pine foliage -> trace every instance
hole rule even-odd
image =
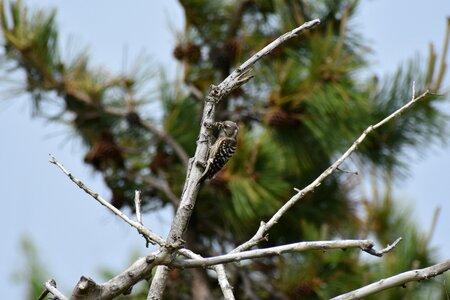
[[[2,55],[8,66],[25,75],[23,91],[31,96],[36,115],[65,123],[86,146],[85,162],[101,173],[113,195],[111,202],[118,207],[131,207],[135,188],[143,192],[144,207],[148,210],[174,204],[167,194],[147,183],[151,180],[166,181],[175,195],[180,195],[185,176],[185,165],[176,152],[161,136],[167,135],[174,139],[189,156],[193,154],[198,133],[202,102],[192,90],[205,94],[211,84],[220,82],[234,67],[281,34],[313,18],[321,18],[321,26],[283,45],[254,67],[255,78],[221,102],[217,114],[219,120],[230,119],[240,124],[238,151],[226,167],[201,189],[188,232],[188,247],[205,256],[233,248],[253,235],[261,220],[267,220],[292,194],[292,189],[306,186],[332,163],[336,155],[344,151],[365,128],[385,117],[411,98],[411,84],[415,79],[417,95],[428,88],[438,93],[445,69],[445,59],[438,65],[436,52],[431,48],[427,66],[417,58],[399,67],[394,75],[379,79],[361,75],[367,69],[370,50],[363,36],[351,24],[360,1],[350,0],[329,1],[251,0],[231,1],[179,0],[185,12],[186,24],[173,51],[174,58],[183,64],[183,84],[176,84],[161,76],[158,101],[145,93],[145,84],[158,79],[147,75],[153,71],[140,67],[130,75],[116,75],[90,64],[88,52],[81,52],[69,61],[62,60],[55,11],[30,10],[19,1],[1,4],[0,11],[4,50]],[[381,278],[416,267],[423,267],[435,262],[436,257],[423,233],[408,217],[389,193],[379,200],[376,193],[366,198],[356,195],[361,184],[345,173],[336,173],[289,211],[271,231],[266,246],[306,240],[373,237],[383,246],[401,236],[405,238],[397,249],[381,260],[372,261],[354,251],[313,252],[259,260],[230,269],[234,291],[239,299],[255,298],[264,299],[325,299]],[[353,165],[363,171],[375,170],[387,191],[399,174],[406,173],[408,153],[424,151],[430,143],[445,140],[447,117],[436,107],[443,97],[433,96],[405,115],[382,128],[360,147]],[[382,294],[381,299],[423,299],[425,294],[438,295],[440,287],[431,281],[424,288],[414,284],[403,290],[391,290]],[[170,277],[178,292],[169,294],[172,299],[183,299],[190,291],[189,276],[177,270]],[[42,107],[55,94],[58,114],[49,116]],[[159,123],[160,136],[142,122]],[[214,293],[218,293],[214,278],[209,278]],[[255,295],[247,293],[249,284]]]

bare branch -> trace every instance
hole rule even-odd
[[[220,264],[215,266],[215,270],[218,276],[218,279],[219,285],[222,291],[225,300],[234,300],[235,298],[232,289],[232,287],[229,282],[226,274],[224,266]]]
[[[138,260],[126,270],[102,285],[98,285],[91,279],[82,276],[73,293],[74,295],[78,294],[82,295],[93,294],[99,295],[97,299],[108,299],[111,297],[119,295],[147,276],[148,276],[154,266],[170,263],[164,259],[168,258],[166,254],[167,248],[163,248],[166,251],[158,251]],[[147,240],[155,242],[164,247],[166,244],[163,239],[146,228],[142,223],[142,218],[140,208],[140,192],[135,190],[135,200],[137,221],[132,220],[104,199],[65,169],[63,165],[57,161],[55,157],[51,156],[50,162],[60,168],[63,172],[67,176],[84,191],[110,210],[130,225],[138,230]],[[230,286],[225,276],[224,270],[217,268],[216,272],[221,280],[219,282],[221,286]],[[175,243],[170,251],[172,252],[179,248],[180,244]],[[189,254],[193,257],[201,257],[190,251],[182,253]],[[229,297],[225,299],[235,299]],[[230,291],[224,291],[229,294]]]
[[[101,204],[107,208],[122,219],[127,223],[133,227],[137,229],[137,231],[145,237],[147,241],[152,243],[156,243],[162,246],[166,245],[165,244],[165,240],[160,237],[144,226],[139,222],[134,221],[129,218],[123,213],[104,199],[97,193],[92,190],[88,187],[81,181],[64,168],[64,166],[60,163],[50,154],[51,159],[49,161],[59,167],[63,172],[66,175],[76,184],[84,191],[91,196]]]
[[[161,250],[157,250],[144,257],[140,258],[133,263],[129,268],[103,284],[98,284],[90,278],[82,276],[72,292],[71,299],[98,299],[96,300],[112,299],[122,294],[127,291],[138,282],[149,277],[153,268],[158,264],[167,263],[164,259],[163,254]]]
[[[374,249],[373,248],[373,247],[366,248],[362,248],[362,250],[372,255],[376,256],[381,257],[386,253],[390,251],[394,248],[396,247],[396,246],[402,239],[400,236],[398,239],[394,241],[391,245],[389,245],[385,248],[378,251]]]
[[[232,287],[229,282],[226,274],[224,266],[220,264],[219,264],[209,267],[214,270],[216,273],[218,277],[218,282],[225,300],[234,300],[235,298],[232,289]],[[198,259],[200,260],[204,259],[203,257],[187,249],[181,249],[177,252],[179,253],[186,257],[190,258],[194,260]]]
[[[221,83],[216,87],[225,94],[222,97],[241,85],[250,79],[248,75],[248,71],[250,70],[251,66],[255,64],[258,60],[265,56],[269,54],[277,47],[288,40],[299,35],[304,30],[312,28],[320,23],[320,19],[317,19],[307,22],[291,31],[286,33],[279,37],[275,40],[259,51],[251,57],[234,71]]]
[[[44,289],[44,290],[39,296],[36,300],[44,300],[49,293],[49,290],[48,289]]]
[[[403,106],[395,111],[390,115],[376,124],[368,127],[359,138],[355,140],[355,141],[347,151],[310,184],[301,190],[295,190],[298,192],[282,206],[271,218],[267,223],[261,222],[259,229],[251,239],[234,249],[232,253],[239,252],[250,248],[259,243],[263,239],[270,228],[275,225],[288,210],[302,198],[307,194],[311,192],[316,188],[344,162],[357,148],[360,143],[366,138],[368,134],[395,118],[399,116],[418,101],[430,94],[428,90],[416,98],[414,95],[415,91],[413,91],[413,95],[411,100]]]
[[[72,292],[71,299],[95,299],[99,300],[108,299],[112,299],[128,291],[137,283],[142,280],[147,279],[151,276],[152,270],[156,265],[163,265],[164,268],[168,268],[164,265],[169,265],[171,257],[166,256],[166,251],[162,249],[159,249],[146,256],[138,259],[128,268],[108,281],[102,284],[98,284],[90,278],[82,276]],[[186,249],[179,249],[180,254],[190,258],[200,258],[202,257]],[[226,277],[222,277],[220,269],[218,271],[218,276],[222,279],[218,282],[222,285],[227,285]],[[211,268],[216,269],[217,265]],[[226,298],[230,300],[235,298]],[[172,252],[177,250],[171,249]]]
[[[134,198],[135,203],[136,217],[138,223],[142,225],[143,225],[142,221],[141,206],[141,192],[137,190],[135,192],[135,200]]]
[[[154,277],[152,281],[148,296],[147,295],[147,300],[152,300],[161,299],[163,295],[165,288],[168,275],[169,268],[166,266],[158,266],[155,273]]]
[[[390,246],[378,251],[374,250],[374,243],[369,240],[347,240],[325,241],[320,241],[302,242],[279,246],[261,249],[251,250],[238,253],[233,253],[207,258],[197,259],[189,259],[175,262],[170,265],[172,267],[184,268],[201,267],[206,267],[214,265],[235,262],[243,260],[279,255],[286,253],[302,252],[310,250],[346,249],[349,248],[358,248],[372,255],[380,257],[394,248],[402,238],[399,238]]]
[[[37,299],[38,300],[43,300],[48,294],[49,293],[53,294],[55,296],[55,300],[56,298],[60,300],[64,300],[68,299],[56,288],[56,281],[53,279],[49,280],[44,284],[44,285],[46,289],[45,289]]]
[[[201,142],[201,137],[209,136],[205,124],[214,122],[216,104],[225,96],[233,90],[248,81],[251,77],[249,73],[251,66],[278,46],[284,42],[296,36],[305,29],[311,28],[321,22],[317,19],[306,23],[299,27],[281,36],[258,52],[234,71],[221,83],[217,86],[212,86],[205,102],[202,115],[200,132],[197,141],[197,146],[194,158],[189,161],[188,169],[185,184],[179,205],[172,224],[167,241],[168,245],[181,240],[182,235],[185,230],[193,210],[200,185],[198,184],[202,171],[195,166],[195,161],[205,161],[207,155],[208,147],[206,143]],[[147,299],[161,299],[164,289],[167,276],[167,269],[159,266],[153,279]],[[167,256],[172,256],[174,252],[166,251]]]
[[[332,300],[340,300],[361,299],[366,297],[380,292],[387,289],[399,286],[402,286],[408,282],[426,280],[432,278],[445,272],[450,269],[450,259],[443,262],[426,268],[413,270],[409,271],[390,277],[383,279],[371,284],[348,293],[332,298]]]

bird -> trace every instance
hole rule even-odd
[[[236,151],[237,147],[237,135],[239,131],[239,127],[235,122],[231,121],[225,121],[219,123],[220,128],[224,135],[220,135],[212,145],[209,152],[208,159],[206,164],[205,169],[200,178],[199,183],[207,179],[211,179],[217,172],[221,170],[224,165],[228,162]]]

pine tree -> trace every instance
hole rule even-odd
[[[142,88],[149,80],[145,75],[149,70],[139,66],[132,73],[115,75],[91,67],[87,53],[80,53],[70,61],[63,61],[59,48],[60,43],[54,12],[30,10],[19,1],[1,5],[1,22],[4,41],[4,69],[11,68],[25,74],[25,93],[30,95],[37,115],[53,121],[66,123],[86,146],[85,162],[101,174],[113,195],[110,201],[117,207],[133,207],[134,190],[142,190],[144,209],[158,209],[165,205],[176,206],[185,179],[186,159],[193,154],[199,127],[202,98],[211,84],[221,82],[239,63],[283,33],[313,18],[321,18],[321,26],[306,33],[302,39],[294,39],[279,48],[254,69],[255,78],[222,101],[217,114],[219,120],[232,120],[239,123],[238,150],[227,166],[202,188],[186,235],[187,247],[204,256],[210,256],[235,247],[253,235],[261,220],[265,220],[290,197],[293,188],[307,185],[332,163],[335,156],[344,151],[363,130],[389,114],[411,96],[411,82],[415,79],[417,94],[427,89],[438,93],[445,70],[445,60],[439,65],[433,48],[426,67],[413,61],[388,78],[365,78],[360,74],[368,68],[367,56],[371,50],[361,34],[350,25],[360,2],[352,0],[320,1],[242,0],[238,1],[179,0],[185,12],[185,27],[172,54],[183,66],[183,84],[178,84],[161,77],[159,98],[162,116],[154,115],[147,109],[150,101]],[[407,171],[406,152],[423,150],[430,142],[441,141],[445,138],[445,117],[436,107],[442,97],[433,96],[402,117],[384,127],[361,146],[352,162],[358,170],[374,174],[384,187],[366,199],[354,194],[362,184],[354,175],[343,172],[334,175],[287,213],[280,223],[271,230],[269,238],[262,247],[306,240],[373,237],[382,244],[390,243],[399,236],[405,237],[403,243],[385,259],[376,262],[364,260],[357,251],[313,252],[257,260],[238,266],[230,266],[230,279],[238,299],[324,299],[408,269],[428,266],[435,261],[435,254],[429,245],[429,238],[401,211],[390,191],[393,181]],[[172,270],[166,295],[168,299],[184,299],[191,291],[192,278],[198,278],[216,299],[221,297],[214,279],[204,272]],[[439,293],[439,288],[433,281],[383,293],[382,299],[418,299]],[[56,93],[59,113],[47,116],[45,107]]]

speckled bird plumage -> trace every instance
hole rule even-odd
[[[221,170],[224,165],[228,162],[235,152],[237,148],[237,142],[236,137],[238,133],[239,128],[235,122],[229,121],[225,121],[221,123],[221,130],[223,131],[223,135],[218,137],[217,139],[211,147],[208,158],[207,164],[204,172],[201,177],[200,182],[207,179],[211,179],[217,172]]]

